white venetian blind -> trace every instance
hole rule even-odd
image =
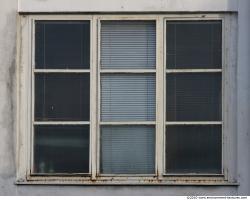
[[[155,74],[149,74],[145,75],[141,74],[133,74],[129,75],[125,74],[120,74],[116,75],[110,74],[106,74],[101,76],[101,120],[104,121],[155,121]]]
[[[107,174],[132,174],[136,173],[141,174],[153,174],[155,169],[155,163],[154,165],[155,157],[155,128],[152,126],[103,126],[101,133],[101,153],[102,151],[101,160],[101,172]]]
[[[111,125],[101,125],[101,173],[108,174],[153,174],[155,171],[154,165],[155,157],[155,126],[147,126],[143,124],[146,121],[155,122],[156,90],[156,86],[155,73],[142,73],[148,69],[155,69],[156,44],[155,25],[155,21],[102,21],[101,34],[101,121],[111,123]],[[125,120],[129,125],[112,125],[112,122],[124,122]],[[143,123],[136,126],[128,123],[135,121]],[[123,69],[130,70],[130,73],[124,73]],[[108,72],[104,70],[113,70]]]
[[[102,69],[151,69],[155,68],[156,59],[156,36],[155,21],[102,21],[101,38],[101,65]]]

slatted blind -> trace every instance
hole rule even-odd
[[[110,174],[129,174],[133,173],[142,174],[153,174],[155,169],[154,164],[155,156],[155,130],[153,126],[103,126],[101,134],[101,173]]]
[[[150,69],[155,68],[156,58],[156,35],[155,22],[151,21],[106,21],[102,22],[101,37],[101,65],[103,69]]]
[[[149,74],[145,75],[141,74],[134,74],[130,75],[122,74],[106,74],[101,76],[101,120],[104,121],[155,121],[155,74]]]
[[[101,34],[101,69],[106,70],[106,69],[113,70],[113,73],[101,73],[101,121],[107,122],[116,122],[155,121],[155,110],[156,86],[155,73],[132,73],[135,69],[155,69],[156,61],[156,46],[155,21],[102,21]],[[109,125],[101,126],[101,173],[108,174],[155,174],[155,127],[143,125],[123,125]],[[121,73],[121,69],[130,69],[131,73]]]

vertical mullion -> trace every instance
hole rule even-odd
[[[225,166],[224,157],[225,156],[224,149],[225,151],[224,142],[224,138],[227,138],[225,137],[224,136],[224,116],[225,118],[224,110],[227,110],[225,109],[224,108],[225,104],[224,100],[225,90],[225,83],[224,85],[225,77],[225,72],[224,74],[225,66],[225,37],[226,39],[225,30],[225,20],[224,16],[221,20],[221,33],[222,37],[221,40],[222,50],[221,54],[222,52],[221,60],[222,58],[221,67],[221,92],[222,90],[221,97],[221,123],[222,121],[221,130],[221,173],[225,176],[223,177],[227,177],[227,170],[225,170]]]
[[[221,102],[221,119],[222,123],[221,128],[221,149],[221,171],[224,176],[225,179],[228,179],[228,171],[226,165],[226,153],[228,153],[228,151],[226,149],[226,145],[227,141],[226,141],[228,137],[225,136],[225,130],[227,126],[226,126],[225,122],[228,121],[224,112],[225,111],[227,110],[226,105],[226,97],[225,99],[226,91],[226,87],[225,85],[227,81],[226,71],[227,73],[226,62],[226,51],[226,42],[230,44],[231,44],[231,41],[228,41],[227,38],[226,29],[227,29],[229,25],[227,21],[229,19],[224,17],[221,19],[221,23],[222,39],[221,37],[222,43],[222,60],[221,65],[222,63],[221,82],[222,93]],[[228,83],[232,83],[232,81],[228,81]],[[230,147],[232,147],[231,144]]]
[[[97,76],[96,78],[97,72],[97,67],[96,69],[97,63],[97,52],[96,50],[98,37],[97,36],[97,19],[94,15],[93,17],[90,24],[90,35],[91,39],[90,48],[90,134],[90,161],[89,159],[90,165],[90,171],[92,180],[96,179],[96,175],[97,155],[97,151],[96,153],[97,147],[96,148],[97,142],[97,133],[96,129],[97,125],[97,103],[96,99],[97,95],[97,84],[96,86],[97,80]]]
[[[167,59],[167,42],[166,44],[167,38],[167,19],[164,19],[163,22],[163,109],[162,109],[164,112],[162,116],[163,116],[163,124],[162,129],[163,135],[163,158],[162,156],[163,164],[163,174],[166,174],[166,138],[166,115],[167,111],[166,93],[167,84],[166,86],[167,71],[167,67],[166,63]]]
[[[156,139],[155,149],[156,147],[155,166],[156,174],[158,177],[162,177],[164,172],[164,112],[164,96],[165,92],[163,92],[164,90],[164,54],[164,30],[164,18],[160,16],[158,16],[156,22],[156,125],[155,129]]]
[[[34,78],[35,80],[35,75],[34,71],[35,69],[35,21],[33,18],[31,21],[31,59],[31,79],[31,128],[30,126],[31,132],[31,139],[30,137],[31,143],[30,148],[31,152],[30,167],[30,172],[33,173],[34,167],[34,130],[35,112],[35,83]]]
[[[163,118],[163,124],[162,128],[163,136],[163,158],[162,156],[163,164],[163,174],[166,174],[166,163],[167,159],[166,152],[166,125],[167,127],[166,123],[167,103],[166,96],[167,80],[166,82],[167,76],[167,39],[167,25],[168,19],[164,19],[163,22],[163,77],[163,109],[162,109],[164,112],[162,116]]]
[[[96,175],[98,176],[100,173],[100,126],[101,116],[100,118],[101,112],[100,113],[101,105],[101,100],[100,102],[101,94],[101,86],[100,79],[101,73],[100,75],[101,57],[101,53],[100,55],[101,49],[101,24],[100,17],[96,16],[98,17],[95,16],[93,21],[95,21],[96,33],[96,39],[97,37],[96,44],[97,49],[95,52],[97,53],[96,58],[97,61],[96,66],[97,71],[96,72],[97,78],[96,82],[97,94],[97,110],[96,115],[97,113],[96,120],[97,120],[96,125]]]

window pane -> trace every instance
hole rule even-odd
[[[155,128],[152,126],[103,126],[101,129],[101,173],[108,174],[154,174],[155,152]]]
[[[35,52],[35,56],[36,68],[43,68],[52,69],[59,68],[57,69],[66,68],[74,69],[85,68],[89,68],[90,52],[90,25],[89,21],[36,21],[35,32],[36,32],[35,39],[35,46],[36,44]]]
[[[101,76],[101,120],[104,121],[155,121],[155,74],[143,75],[129,75],[119,74],[117,75],[111,74]]]
[[[75,120],[82,121],[89,121],[89,74],[51,74],[35,74],[35,120],[48,121],[48,120],[67,121]]]
[[[102,21],[101,36],[101,65],[103,69],[139,69],[143,68],[146,69],[151,68],[155,68],[156,62],[156,26],[154,21]]]
[[[221,121],[221,73],[182,73],[180,74],[167,74],[167,86],[166,97],[167,111],[166,113],[167,117],[167,121]]]
[[[222,68],[222,28],[221,21],[173,21],[171,22],[167,22],[167,68],[172,69],[177,68],[181,69],[190,68]]]
[[[221,125],[204,125],[202,126],[167,126],[166,133],[166,167],[167,173],[221,173],[221,147],[222,143],[221,130]]]
[[[88,125],[80,126],[67,126],[69,125],[61,126],[35,126],[35,136],[34,157],[35,161],[34,172],[37,173],[89,173],[89,129]]]

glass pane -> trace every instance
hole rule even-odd
[[[90,21],[36,21],[35,30],[35,63],[36,68],[43,69],[64,69],[68,68],[73,69],[85,68],[89,68],[90,52]]]
[[[155,121],[155,74],[143,75],[138,75],[110,74],[106,74],[101,76],[101,120],[104,121]]]
[[[167,173],[216,173],[221,174],[221,156],[222,152],[221,150],[222,146],[221,127],[220,125],[204,125],[200,126],[167,126],[166,131],[166,169]]]
[[[171,22],[167,22],[167,68],[171,69],[200,68],[222,68],[222,28],[221,21],[173,21]]]
[[[155,68],[156,62],[156,26],[154,21],[102,21],[101,32],[101,65],[103,69],[151,69]]]
[[[221,121],[221,99],[222,95],[221,86],[221,73],[182,73],[180,74],[167,74],[167,85],[166,96],[167,112],[166,110],[167,121]]]
[[[67,121],[74,121],[72,120],[81,121],[89,121],[89,103],[90,99],[89,90],[89,74],[56,74],[35,74],[35,120],[48,121],[48,120]]]
[[[49,126],[42,126],[38,125],[40,126],[35,126],[34,151],[34,172],[37,173],[89,173],[89,125],[79,126],[71,126],[65,125],[57,126],[53,125]]]
[[[155,157],[155,128],[152,126],[102,126],[101,131],[101,173],[108,174],[154,174]]]

